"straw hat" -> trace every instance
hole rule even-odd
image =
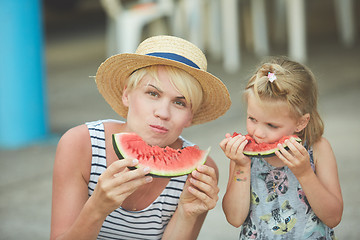
[[[182,69],[187,72],[199,81],[203,89],[203,100],[201,105],[194,115],[192,123],[193,125],[211,121],[223,115],[229,109],[231,102],[227,88],[218,78],[207,72],[207,61],[205,56],[200,49],[191,43],[183,39],[171,36],[156,36],[144,40],[138,47],[135,54],[129,53],[125,53],[112,56],[102,63],[98,69],[96,76],[96,83],[99,91],[111,107],[122,117],[127,118],[127,109],[122,102],[122,95],[124,86],[127,79],[135,70],[152,65],[167,65],[176,67]]]

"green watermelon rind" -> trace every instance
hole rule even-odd
[[[167,170],[163,171],[151,170],[149,174],[148,175],[156,177],[176,177],[189,174],[195,170],[198,166],[205,164],[211,148],[210,147],[206,150],[199,150],[203,153],[201,159],[195,164],[194,164],[190,167],[182,171],[171,171]],[[116,140],[116,135],[120,135],[118,134],[113,134],[112,137],[113,148],[114,148],[116,154],[120,160],[129,157]],[[127,167],[132,170],[142,167],[146,167],[146,165],[140,163],[134,167]],[[130,133],[119,133],[122,134],[132,134]]]
[[[274,153],[280,149],[277,147],[264,151],[248,151],[244,150],[243,153],[245,155],[251,157],[271,157],[277,155]],[[294,138],[297,142],[301,143],[299,142],[303,141],[298,137],[292,137],[288,139]],[[289,150],[288,146],[284,143],[282,143],[283,147],[287,150]]]

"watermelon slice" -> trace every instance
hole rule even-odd
[[[145,167],[149,167],[151,171],[150,175],[166,177],[171,177],[185,175],[190,173],[200,165],[204,164],[207,158],[210,148],[205,151],[200,149],[196,146],[190,146],[180,149],[174,149],[170,147],[162,148],[158,146],[149,146],[141,137],[134,133],[119,133],[112,135],[113,147],[119,159],[128,158],[135,158],[139,160],[139,164],[134,168]]]
[[[293,138],[298,142],[301,142],[301,139],[297,136],[296,135],[284,136],[279,140],[277,142],[271,143],[256,143],[256,141],[248,134],[244,136],[248,142],[244,149],[243,154],[250,157],[255,156],[268,157],[275,156],[275,152],[280,149],[277,146],[279,143],[283,145],[286,150],[288,150],[289,149],[287,145],[285,144],[285,140]],[[231,136],[233,137],[239,135],[239,133],[233,132],[235,133]]]

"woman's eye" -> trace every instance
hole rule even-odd
[[[153,91],[152,91],[145,92],[151,96],[156,97],[160,96],[159,95],[157,92]]]
[[[177,105],[184,107],[186,107],[186,103],[182,101],[175,101],[174,103]]]

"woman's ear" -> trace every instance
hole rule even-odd
[[[310,120],[310,114],[308,113],[304,114],[299,120],[297,126],[295,130],[296,132],[300,132],[306,127]]]
[[[122,103],[123,101],[124,106],[129,107],[129,99],[128,101],[129,95],[129,89],[128,91],[127,86],[125,86],[123,90],[122,99]]]

